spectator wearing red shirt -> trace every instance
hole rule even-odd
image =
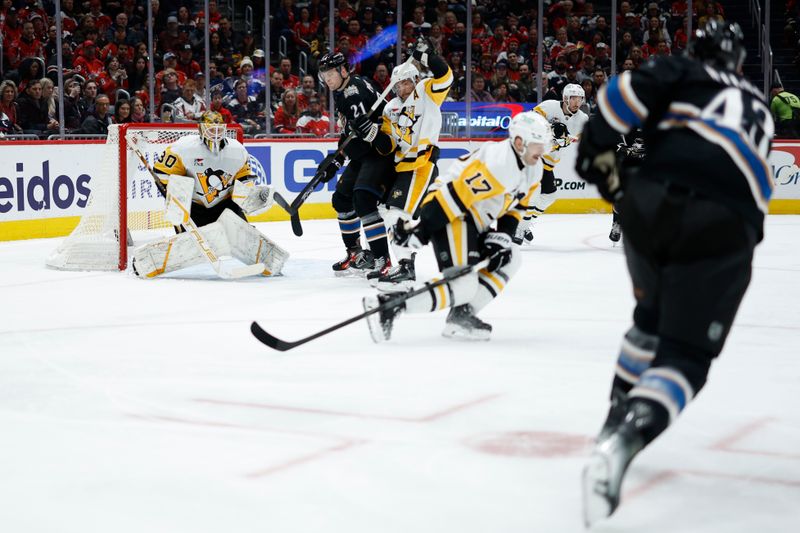
[[[187,78],[185,74],[181,71],[176,70],[177,62],[177,58],[175,54],[171,52],[167,52],[163,58],[164,69],[156,73],[156,94],[161,90],[161,86],[163,82],[163,76],[167,71],[171,71],[175,73],[177,77],[177,83],[180,87],[186,82]]]
[[[491,54],[487,52],[483,52],[480,59],[479,63],[475,70],[475,72],[479,74],[486,80],[490,79],[494,74],[494,63],[493,58]]]
[[[119,89],[128,89],[127,73],[124,67],[120,64],[119,59],[112,54],[106,62],[104,71],[100,72],[96,79],[101,92],[107,95],[113,105],[116,100],[116,94]]]
[[[299,77],[291,73],[292,67],[291,60],[288,58],[283,58],[280,62],[280,70],[283,75],[283,84],[284,88],[289,89],[293,89],[297,87],[300,83]]]
[[[356,17],[356,11],[352,8],[347,0],[339,0],[337,7],[339,12],[339,17],[343,20],[348,21]],[[291,0],[284,0],[284,4],[288,3],[291,4],[294,2]]]
[[[35,36],[33,23],[29,22],[25,22],[22,26],[22,33],[20,37],[11,44],[9,63],[12,68],[17,68],[22,59],[29,57],[44,57],[44,48],[42,42]]]
[[[5,80],[0,85],[0,133],[5,134],[12,134],[21,133],[22,129],[17,122],[17,106],[15,101],[17,97],[17,90],[13,81],[9,80]]]
[[[95,20],[95,26],[100,34],[104,35],[113,22],[110,17],[102,12],[102,5],[101,0],[90,0],[90,9],[89,14],[93,16]]]
[[[359,51],[363,50],[367,42],[367,37],[361,31],[360,23],[357,18],[352,18],[348,23],[347,35],[350,39],[351,47]]]
[[[95,43],[91,41],[85,41],[82,46],[80,54],[74,61],[74,67],[83,76],[89,78],[94,78],[98,76],[103,72],[105,65],[96,55],[97,49]]]
[[[209,31],[215,31],[219,29],[219,22],[223,15],[219,12],[216,0],[209,0],[209,17],[210,21],[209,27]],[[201,21],[204,22],[205,16],[205,9],[203,8],[195,14],[195,21],[197,26],[201,26]]]
[[[177,52],[182,44],[186,42],[185,34],[181,33],[178,26],[178,20],[176,16],[169,16],[167,19],[167,24],[166,29],[160,32],[158,38],[158,48],[162,53],[169,52]]]
[[[499,53],[506,50],[507,46],[505,27],[501,24],[496,24],[494,31],[494,35],[485,40],[483,43],[484,50],[488,51],[494,59],[497,57]]]
[[[39,7],[38,0],[26,0],[26,4],[18,10],[18,14],[19,20],[24,21],[32,21],[34,15],[38,15],[40,17],[44,20],[47,20],[47,14],[43,8]]]
[[[391,81],[391,80],[387,65],[383,63],[379,63],[376,68],[372,80],[377,84],[378,88],[381,92],[387,88]]]
[[[320,101],[318,97],[312,97],[309,101],[309,106],[307,110],[303,112],[297,121],[296,126],[297,133],[310,133],[318,137],[322,137],[329,132],[330,122],[329,115],[321,110]]]
[[[297,97],[294,91],[286,90],[283,95],[282,101],[275,112],[273,128],[276,133],[280,133],[287,134],[296,133],[298,120],[300,113],[297,103]]]
[[[472,39],[478,39],[482,40],[489,37],[491,34],[488,25],[483,22],[481,13],[473,10]]]
[[[193,52],[192,47],[189,43],[185,43],[180,48],[177,64],[173,67],[178,71],[184,73],[187,79],[194,79],[196,75],[202,71],[202,70],[198,62],[194,61],[192,57]]]
[[[315,90],[315,80],[313,76],[307,75],[302,78],[302,84],[298,87],[296,92],[298,105],[301,112],[305,111],[308,107],[311,98],[318,96]]]
[[[569,17],[573,16],[572,10],[574,6],[572,0],[561,0],[561,1],[553,3],[548,10],[546,15],[550,22],[550,25],[553,30],[557,30],[567,25],[567,21]]]
[[[306,6],[300,9],[300,20],[296,22],[293,28],[294,32],[294,42],[300,47],[306,49],[310,49],[311,43],[316,37],[319,32],[319,20],[311,20],[310,11]]]
[[[234,123],[233,117],[231,113],[223,104],[223,93],[221,89],[218,88],[211,91],[211,97],[210,110],[215,111],[221,114],[226,124],[230,124]]]

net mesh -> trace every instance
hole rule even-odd
[[[91,192],[84,213],[75,229],[45,261],[48,267],[64,270],[118,270],[126,255],[124,246],[132,244],[129,233],[120,241],[122,191],[126,196],[126,207],[124,215],[128,231],[133,232],[151,230],[171,230],[172,225],[164,220],[164,200],[148,170],[133,151],[132,146],[136,146],[151,166],[167,146],[185,135],[198,135],[196,126],[175,126],[160,123],[158,128],[110,125],[99,173],[90,181]],[[240,137],[237,129],[229,128],[226,135],[230,138]]]

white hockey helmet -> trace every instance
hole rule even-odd
[[[412,63],[404,63],[395,67],[392,72],[390,82],[395,93],[397,93],[397,89],[396,85],[401,81],[410,80],[415,84],[419,78],[420,74],[417,68]]]
[[[580,106],[585,102],[585,92],[582,86],[577,84],[568,84],[563,88],[562,95],[562,99],[565,105],[569,105],[569,101],[571,97],[575,96],[580,97]]]
[[[529,151],[529,145],[533,144],[542,146],[544,148],[536,150],[541,152],[553,143],[553,137],[551,125],[543,116],[534,111],[528,111],[517,114],[513,117],[508,128],[510,142],[515,149],[514,144],[516,137],[522,138],[524,150],[519,154],[527,164],[533,164],[526,160],[526,155]]]
[[[218,152],[225,137],[227,128],[224,120],[221,114],[215,111],[205,111],[201,116],[198,125],[201,137],[212,152]]]

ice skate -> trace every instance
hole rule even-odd
[[[366,275],[366,277],[371,287],[376,287],[377,285],[378,279],[387,274],[393,267],[390,257],[377,258],[374,269]]]
[[[333,264],[332,268],[336,276],[347,276],[356,274],[353,267],[359,255],[363,251],[360,246],[349,248],[347,248],[345,258]]]
[[[379,291],[386,292],[401,292],[412,288],[416,280],[415,268],[413,259],[401,259],[398,265],[391,268],[384,274],[377,278],[375,285]]]
[[[609,234],[609,239],[615,244],[619,242],[621,237],[621,228],[619,222],[613,222],[611,230]]]
[[[397,316],[405,307],[405,303],[401,302],[393,306],[389,306],[365,318],[372,338],[375,343],[379,343],[390,340],[394,321]],[[363,297],[362,304],[365,311],[369,311],[384,304],[392,299],[392,295],[379,294],[374,296]]]
[[[446,325],[442,333],[444,337],[461,340],[489,340],[492,329],[491,325],[479,319],[474,313],[472,306],[468,304],[452,307],[447,318]]]
[[[583,472],[583,510],[584,524],[588,528],[598,521],[608,517],[615,511],[619,504],[622,481],[625,473],[632,459],[643,447],[642,438],[632,424],[623,424],[616,427],[607,438],[597,443],[589,460]]]

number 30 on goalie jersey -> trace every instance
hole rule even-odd
[[[154,164],[154,170],[163,185],[167,184],[170,175],[190,176],[195,180],[193,203],[210,207],[230,198],[232,194],[234,181],[253,176],[249,163],[249,156],[243,145],[235,139],[226,139],[225,145],[216,153],[209,151],[200,136],[190,135],[180,139],[165,149]]]

